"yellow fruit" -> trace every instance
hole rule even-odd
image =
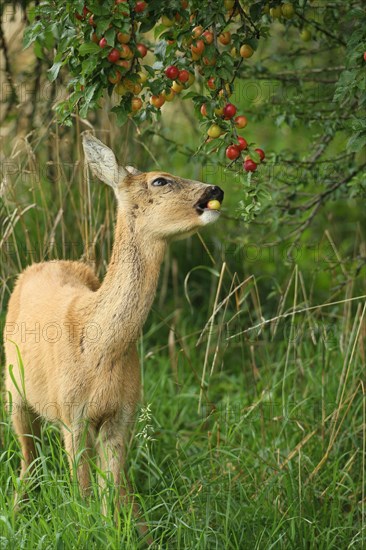
[[[270,8],[270,14],[273,19],[280,18],[282,14],[281,7],[282,6],[278,6],[276,7]]]
[[[193,73],[189,73],[189,77],[187,82],[186,85],[188,87],[190,87],[195,81],[195,77]]]
[[[141,72],[138,73],[139,81],[142,85],[146,82],[148,78],[146,74]]]
[[[283,16],[288,19],[292,19],[295,14],[294,5],[293,7],[292,3],[283,3],[281,7],[281,11]]]
[[[310,41],[312,37],[310,32],[309,29],[303,29],[300,35],[301,39],[305,42],[306,42]]]
[[[174,100],[176,94],[172,88],[171,91],[167,94],[165,96],[165,100],[169,102]]]
[[[222,131],[222,130],[219,125],[214,124],[208,129],[207,133],[209,137],[214,138],[214,139],[219,137],[221,135]]]
[[[207,205],[208,208],[214,210],[220,210],[221,206],[221,203],[217,200],[212,200],[208,202]]]
[[[235,4],[235,0],[224,0],[224,5],[226,10],[228,11],[233,9]]]
[[[134,89],[136,84],[132,80],[126,79],[124,79],[123,82],[122,81],[124,87],[127,91],[132,92],[134,93]],[[138,91],[137,93],[139,93]]]
[[[122,44],[128,44],[131,38],[131,33],[127,33],[119,32],[117,35],[117,40]]]
[[[127,91],[123,84],[122,83],[118,83],[115,87],[114,90],[117,94],[123,96]]]
[[[218,116],[222,116],[224,112],[224,107],[219,107],[214,109],[214,113]]]
[[[184,88],[184,85],[175,81],[174,81],[172,86],[172,90],[176,93],[180,93]]]
[[[244,58],[249,58],[253,55],[254,51],[252,47],[248,44],[243,44],[240,48],[240,56]]]
[[[219,95],[220,98],[225,97],[229,97],[232,95],[233,91],[229,84],[227,82],[225,85],[225,90],[223,89],[220,90],[218,95]]]

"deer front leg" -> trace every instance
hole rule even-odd
[[[139,521],[138,528],[141,535],[145,536],[148,531],[146,524],[141,522],[141,514],[138,505],[130,494],[130,486],[128,478],[124,468],[126,455],[126,443],[129,425],[129,419],[132,421],[132,414],[128,415],[124,414],[122,419],[109,419],[102,425],[99,432],[97,449],[100,462],[100,467],[104,474],[100,480],[100,485],[103,492],[102,511],[106,516],[108,500],[108,496],[105,491],[106,485],[106,478],[111,477],[116,492],[114,502],[115,518],[116,522],[122,505],[126,506],[132,505],[134,517]],[[151,544],[152,540],[149,538],[147,543]]]
[[[13,404],[13,425],[21,446],[22,453],[20,478],[22,481],[27,480],[34,466],[34,461],[38,456],[36,448],[36,441],[40,440],[41,426],[39,416],[32,412],[26,404],[19,400]],[[26,485],[21,484],[15,496],[14,504],[14,508],[17,513],[20,509],[20,504],[22,500],[28,500],[28,493],[26,489]]]

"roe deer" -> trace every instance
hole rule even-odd
[[[140,371],[136,342],[154,299],[160,267],[169,240],[190,235],[203,226],[216,220],[220,213],[207,207],[209,200],[223,201],[223,192],[219,187],[185,179],[160,171],[143,173],[131,167],[118,167],[114,153],[90,133],[84,132],[83,145],[86,160],[95,176],[113,188],[118,204],[114,246],[106,276],[101,284],[90,268],[80,262],[70,261],[53,261],[31,265],[20,275],[10,299],[5,327],[6,375],[6,388],[12,399],[12,418],[15,431],[19,438],[22,452],[21,479],[25,476],[36,456],[35,438],[40,435],[40,417],[60,423],[72,475],[77,457],[77,477],[82,494],[88,494],[90,475],[87,458],[89,449],[95,449],[103,471],[112,476],[116,490],[116,513],[127,496],[123,473],[128,426],[132,420],[140,393]],[[22,360],[22,369],[17,354],[18,346]],[[147,529],[144,524],[139,531],[146,534]],[[139,509],[132,503],[135,517]]]

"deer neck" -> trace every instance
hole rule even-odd
[[[126,216],[119,211],[117,219],[114,244],[111,258],[107,273],[100,289],[96,292],[91,314],[89,318],[95,325],[100,337],[99,342],[103,347],[103,352],[107,351],[119,353],[125,352],[137,340],[150,309],[155,295],[161,265],[167,244],[162,240],[158,242],[145,232],[137,232],[134,218]]]

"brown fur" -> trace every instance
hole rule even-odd
[[[108,271],[102,284],[88,267],[79,262],[57,261],[31,265],[20,275],[10,299],[5,329],[6,373],[6,388],[12,399],[12,421],[22,447],[22,461],[21,478],[25,476],[36,455],[34,440],[29,434],[40,435],[40,417],[60,423],[72,472],[77,451],[84,449],[76,470],[82,492],[87,494],[90,482],[87,458],[89,449],[95,446],[104,472],[110,472],[119,491],[118,504],[127,497],[121,473],[124,465],[127,430],[132,421],[140,394],[140,371],[136,342],[152,304],[167,243],[172,238],[190,234],[213,219],[199,216],[194,206],[210,186],[159,172],[137,173],[117,166],[113,153],[88,133],[83,139],[86,158],[97,176],[113,187],[118,200],[118,208],[114,247]],[[150,183],[158,177],[165,177],[172,182],[169,186],[155,187]],[[24,382],[18,359],[16,345],[19,349],[24,367]],[[11,376],[9,366],[14,365]]]

